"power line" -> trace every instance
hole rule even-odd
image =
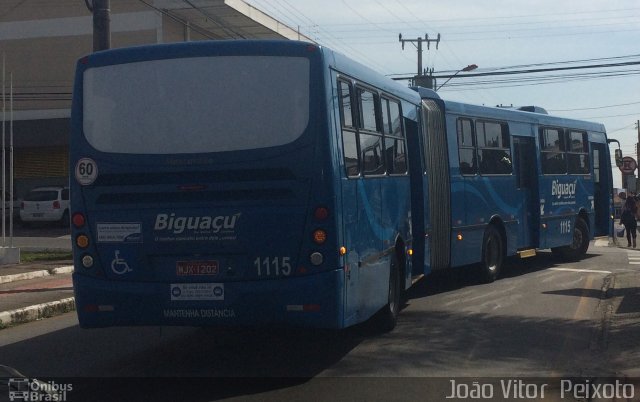
[[[196,24],[188,23],[169,12],[169,11],[161,9],[151,4],[144,0],[137,0],[149,7],[153,9],[159,13],[166,16],[171,19],[177,22],[185,27],[193,30],[210,39],[219,39],[215,35],[214,37],[212,33]]]
[[[331,32],[326,30],[310,18],[305,15],[301,12],[297,11],[303,18],[311,24],[310,26],[318,31],[316,35],[314,35],[305,29],[305,35],[311,37],[315,36],[316,42],[322,45],[332,47],[334,50],[341,51],[346,54],[357,55],[361,60],[365,61],[371,66],[376,66],[379,70],[383,71],[385,67],[356,48],[336,38]],[[271,14],[275,16],[278,15],[283,16],[282,12],[278,8],[274,8],[273,2],[268,2],[268,6],[263,5],[261,1],[259,4],[265,9],[272,10]],[[309,27],[309,25],[303,24],[297,24],[299,25]],[[295,25],[296,22],[287,17]],[[288,3],[293,9],[298,10]],[[252,5],[259,9],[256,4]],[[253,3],[258,3],[254,0]]]
[[[629,61],[631,62],[609,63],[589,65],[562,67],[548,68],[541,68],[522,70],[501,71],[474,73],[467,74],[464,76],[468,78],[472,77],[494,76],[520,74],[527,74],[548,72],[587,69],[631,66],[636,65],[640,65],[640,61]],[[439,76],[435,76],[435,78],[452,78],[454,75],[441,75]]]
[[[562,67],[526,69],[524,70],[494,71],[464,74],[464,76],[458,75],[440,75],[434,74],[435,79],[448,79],[456,77],[458,82],[452,82],[447,86],[447,90],[467,90],[471,88],[490,86],[494,88],[515,87],[528,85],[549,84],[559,82],[565,83],[569,81],[575,81],[589,79],[620,77],[640,74],[640,69],[629,70],[624,68],[628,67],[640,65],[640,61],[628,61],[630,62],[610,63]],[[563,71],[588,70],[595,69],[605,69],[607,68],[614,68],[613,70],[597,71],[580,73],[560,74],[537,76],[535,74]],[[394,80],[409,80],[413,76],[403,76],[401,77],[393,77]],[[478,80],[473,78],[494,77],[499,77],[506,76],[505,78],[482,80]],[[510,78],[509,76],[519,75],[517,78]]]
[[[533,63],[499,67],[481,68],[477,71],[484,71],[489,73],[507,70],[535,67],[550,66],[568,64],[572,64],[590,62],[602,62],[612,60],[632,59],[639,58],[640,54],[632,54],[634,55],[616,56],[601,58],[596,58],[582,59],[559,61],[555,62]],[[455,73],[458,70],[444,70],[435,72],[435,74]],[[388,76],[397,76],[408,75],[412,73],[396,73],[392,74],[388,74]]]
[[[594,107],[581,108],[571,109],[548,109],[548,111],[561,112],[573,111],[592,110],[597,110],[605,108],[619,107],[623,106],[627,106],[631,105],[640,104],[640,102],[633,102],[629,103],[619,104],[614,105],[610,105]]]
[[[189,0],[182,0],[187,4],[191,6],[191,7],[199,12],[203,15],[208,19],[221,28],[225,33],[233,38],[238,38],[246,39],[243,35],[237,32],[230,27],[219,21],[218,17],[207,12],[200,7],[196,6]]]
[[[574,21],[581,21],[600,20],[626,18],[633,19],[634,15],[629,15],[628,11],[635,11],[640,10],[640,8],[630,8],[628,9],[602,10],[586,12],[572,12],[571,15],[577,16],[587,14],[594,14],[595,16],[591,18],[585,17],[567,18],[567,14],[560,14],[556,13],[550,14],[534,14],[514,16],[503,16],[481,17],[477,16],[466,18],[460,18],[430,19],[429,23],[439,24],[440,23],[456,25],[463,24],[463,27],[470,27],[487,26],[483,24],[470,25],[466,21],[471,21],[476,22],[481,21],[485,21],[489,22],[491,27],[516,25],[520,26],[524,25],[550,23],[556,24],[558,19],[564,23]],[[335,23],[325,24],[326,27],[358,26],[369,25],[366,23]],[[539,17],[556,17],[552,20],[532,21],[523,21],[513,22],[517,19],[534,18]],[[623,16],[617,15],[609,17],[602,17],[606,13],[617,13],[624,12]],[[376,22],[376,24],[383,25],[395,24],[391,22]],[[421,24],[426,22],[419,19],[411,22],[417,22]],[[493,21],[508,20],[508,22],[502,23]],[[416,16],[416,12],[410,12],[412,16]],[[353,31],[344,31],[348,33]]]
[[[480,81],[476,80],[471,82],[455,82],[447,85],[447,90],[467,90],[474,89],[478,87],[485,87],[489,86],[495,88],[518,87],[522,86],[548,84],[561,83],[566,83],[572,81],[579,81],[608,78],[631,76],[640,74],[640,70],[633,70],[631,71],[620,71],[596,72],[577,74],[564,74],[539,77],[518,77],[498,79],[493,80],[489,79]]]
[[[485,69],[483,70],[496,71],[507,70],[517,68],[537,67],[546,66],[568,64],[580,63],[593,62],[601,62],[607,60],[618,60],[625,59],[636,58],[640,57],[640,54],[632,54],[634,55],[617,56],[598,58],[581,59],[551,62],[537,63],[525,64]],[[437,73],[442,73],[449,72],[445,70]],[[456,70],[451,70],[452,74]]]
[[[630,16],[615,17],[615,20],[607,19],[601,23],[589,22],[603,20],[601,16],[594,18],[583,18],[569,19],[563,18],[561,25],[556,21],[514,22],[503,24],[479,25],[464,25],[462,30],[441,25],[437,25],[437,30],[443,31],[453,37],[474,36],[468,40],[481,40],[486,38],[478,36],[484,34],[503,33],[509,35],[510,38],[517,37],[513,33],[528,31],[543,31],[545,36],[563,35],[565,31],[572,29],[581,29],[580,33],[600,33],[604,31],[596,31],[594,27],[614,27],[618,28],[624,26],[637,29],[636,21],[638,17]],[[384,31],[389,31],[393,29],[406,29],[406,24],[419,23],[424,26],[424,22],[418,20],[404,21],[402,27],[395,22],[376,22],[367,19],[365,23],[335,24],[326,24],[325,27],[335,27],[340,28],[331,30],[337,34],[342,34],[341,39],[354,39],[354,33],[362,33],[367,39],[385,37]],[[549,24],[549,26],[527,27],[526,25],[534,25]],[[568,21],[576,21],[580,24],[567,24]],[[574,35],[579,33],[573,32],[567,32],[567,34]],[[621,21],[621,19],[629,19],[628,23]],[[465,38],[458,38],[453,41],[459,41]],[[469,30],[474,27],[483,29]],[[517,28],[508,28],[514,24]],[[533,37],[537,36],[528,34],[527,37]],[[455,20],[458,22],[463,20]]]

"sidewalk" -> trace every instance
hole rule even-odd
[[[28,263],[8,265],[0,265],[0,330],[8,326],[37,320],[75,310],[75,306],[71,276],[73,269],[70,260],[61,262],[41,263]]]
[[[602,298],[597,313],[601,314],[602,322],[600,335],[597,340],[597,349],[604,354],[605,364],[613,376],[620,378],[628,378],[636,381],[640,376],[640,325],[640,247],[635,249],[626,247],[626,238],[610,239],[610,246],[623,250],[628,250],[630,271],[610,275],[605,281]]]

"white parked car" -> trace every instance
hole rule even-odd
[[[20,217],[21,221],[27,224],[33,222],[59,222],[63,225],[69,225],[69,188],[65,187],[55,187],[41,187],[31,190],[24,198],[20,206]]]

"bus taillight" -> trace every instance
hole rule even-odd
[[[327,239],[327,232],[321,229],[318,229],[313,232],[313,240],[316,244],[321,245],[325,243]]]
[[[315,252],[310,255],[310,261],[312,265],[317,266],[321,265],[324,261],[324,259],[323,255],[319,252]]]
[[[83,256],[81,260],[82,264],[85,268],[90,268],[93,266],[94,262],[93,257],[90,255],[87,254]]]
[[[86,222],[84,215],[80,213],[75,213],[72,218],[72,221],[75,227],[80,228],[84,226]]]
[[[76,245],[81,248],[87,248],[89,244],[89,237],[83,234],[76,237]]]
[[[319,207],[315,209],[314,214],[315,219],[319,221],[322,221],[328,218],[329,214],[329,210],[325,207]]]

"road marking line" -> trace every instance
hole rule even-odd
[[[612,272],[611,271],[599,270],[580,269],[564,268],[549,268],[549,270],[560,271],[573,272],[594,273],[611,274]]]
[[[637,253],[628,251],[628,264],[631,265],[640,265],[640,257]]]
[[[587,277],[578,302],[573,318],[574,321],[578,321],[591,319],[591,311],[590,302],[591,298],[589,295],[594,281],[594,277]],[[574,341],[572,332],[573,326],[567,326],[563,333],[562,346],[560,350],[553,359],[551,374],[554,376],[564,371],[564,364],[566,360],[568,345],[573,344]],[[587,270],[582,270],[566,268],[549,268],[553,270],[574,271],[589,271]],[[607,271],[599,271],[603,273]]]
[[[592,286],[594,279],[593,277],[589,277],[586,279],[586,283],[582,291],[578,305],[575,313],[573,318],[574,320],[585,319],[589,318],[591,310],[590,310],[588,305],[590,301],[590,297],[588,295],[590,290],[592,290]],[[565,340],[569,340],[569,337],[566,337]],[[607,271],[598,271],[601,272],[609,272]]]

